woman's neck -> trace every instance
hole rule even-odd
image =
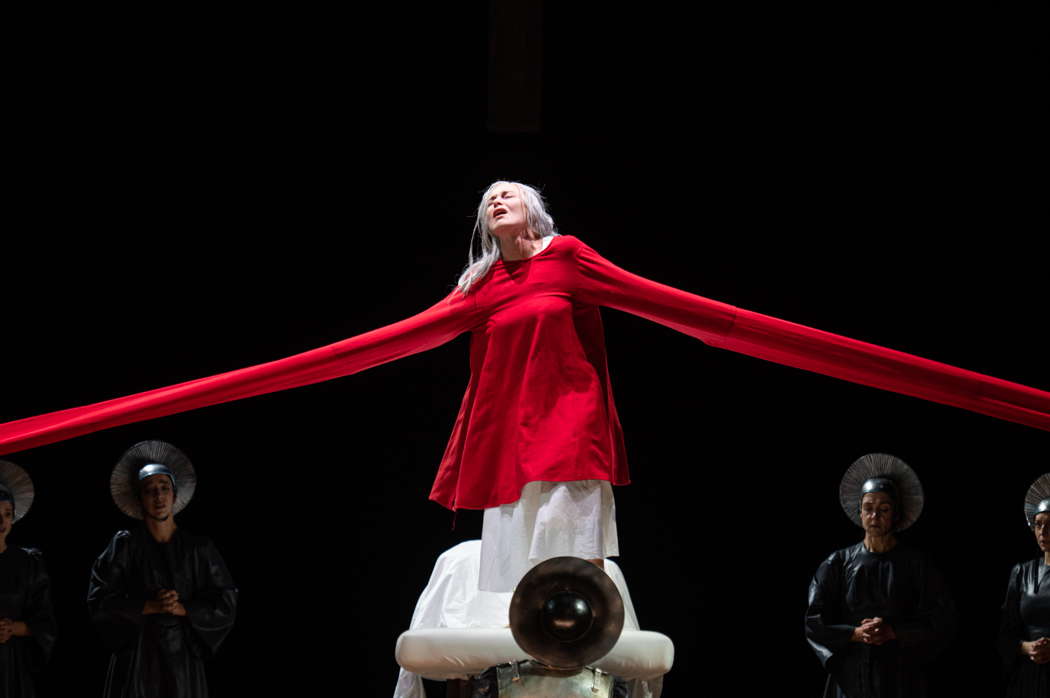
[[[544,249],[547,241],[545,238],[537,237],[530,231],[526,230],[523,234],[499,240],[501,258],[505,261],[519,261],[533,256]]]
[[[145,522],[148,531],[155,541],[162,543],[166,543],[170,541],[174,534],[176,527],[173,516],[169,516],[166,520],[160,521],[146,517]]]
[[[897,543],[895,536],[892,533],[884,536],[875,536],[865,535],[864,544],[867,550],[874,553],[886,553],[893,549]]]

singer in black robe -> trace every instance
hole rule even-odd
[[[25,623],[31,634],[27,637],[12,636],[4,643],[0,643],[0,698],[31,698],[36,695],[31,674],[39,672],[49,658],[56,639],[56,626],[50,596],[50,581],[39,551],[9,546],[0,555],[0,617]]]
[[[825,698],[909,698],[927,696],[922,667],[950,641],[955,627],[954,605],[939,573],[920,551],[898,544],[886,553],[872,553],[861,543],[832,553],[819,567],[810,586],[806,623],[806,638],[829,674],[824,693]],[[855,629],[865,618],[882,617],[894,630],[897,639],[878,646],[850,641]]]
[[[999,645],[1008,678],[1007,697],[1012,698],[1044,698],[1050,695],[1050,663],[1036,664],[1019,652],[1019,643],[1034,641],[1044,637],[1050,637],[1050,568],[1042,558],[1015,565],[1012,571],[1002,612]]]
[[[104,698],[202,698],[208,695],[204,661],[213,656],[232,627],[236,612],[237,590],[221,556],[212,541],[177,529],[169,542],[161,543],[154,539],[144,526],[130,531],[119,531],[93,565],[89,587],[88,602],[93,621],[112,652]],[[143,614],[144,605],[161,589],[175,589],[187,615]]]

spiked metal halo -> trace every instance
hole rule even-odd
[[[185,508],[192,498],[196,487],[196,476],[191,462],[179,449],[163,441],[152,440],[140,442],[125,452],[114,468],[110,481],[111,495],[118,508],[131,518],[142,519],[143,513],[139,497],[139,487],[140,471],[147,466],[163,466],[163,468],[154,468],[146,472],[162,473],[166,468],[171,474],[176,492],[173,513],[177,514]]]
[[[857,525],[862,527],[860,516],[860,506],[864,491],[865,483],[872,479],[879,478],[891,480],[896,489],[897,498],[900,508],[899,516],[895,531],[901,531],[914,524],[921,514],[924,502],[924,495],[921,483],[913,470],[903,460],[888,454],[874,453],[863,456],[855,461],[846,471],[840,484],[840,503],[847,516]]]
[[[1026,521],[1030,528],[1034,524],[1034,520],[1036,515],[1045,511],[1050,511],[1050,473],[1045,473],[1033,482],[1026,494],[1024,506]]]
[[[18,521],[29,511],[34,499],[34,487],[29,475],[19,466],[8,461],[0,460],[0,492],[9,496],[13,500],[14,512],[14,521]]]

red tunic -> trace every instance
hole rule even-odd
[[[0,454],[34,447],[106,428],[336,378],[441,345],[468,330],[472,332],[471,378],[430,498],[450,508],[487,508],[517,500],[522,485],[533,480],[605,479],[620,485],[628,481],[621,431],[612,398],[598,305],[634,313],[698,338],[711,345],[792,366],[1050,430],[1050,393],[713,301],[638,277],[613,265],[573,236],[558,236],[542,252],[524,261],[496,263],[491,271],[466,297],[457,292],[420,314],[385,327],[291,357],[112,400],[0,424]]]
[[[534,257],[515,262],[496,261],[490,273],[472,289],[465,302],[457,301],[458,292],[417,317],[433,317],[435,330],[456,315],[472,333],[470,361],[471,377],[430,497],[448,508],[486,508],[517,501],[523,486],[532,481],[608,480],[620,486],[629,482],[622,432],[612,396],[599,304],[647,316],[703,339],[726,333],[732,323],[734,308],[629,275],[608,262],[575,237],[559,236]]]

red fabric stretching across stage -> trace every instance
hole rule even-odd
[[[450,508],[483,508],[516,500],[522,484],[534,480],[606,479],[621,484],[628,481],[621,434],[606,370],[599,305],[634,313],[695,337],[712,346],[1049,430],[1050,426],[1050,393],[719,303],[638,277],[613,265],[573,236],[556,237],[546,250],[525,261],[497,264],[466,298],[457,292],[416,316],[337,343],[280,360],[91,405],[64,410],[0,425],[0,454],[30,448],[119,425],[341,377],[446,343],[464,331],[472,331],[471,379],[430,498]]]

